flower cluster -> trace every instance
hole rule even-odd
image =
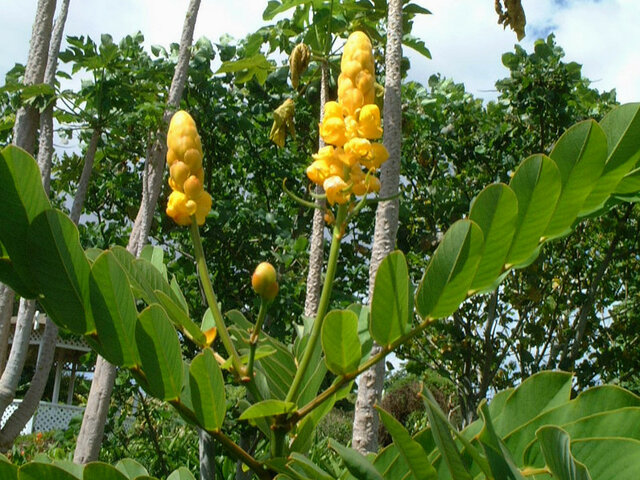
[[[382,135],[380,109],[374,104],[375,88],[375,75],[372,48],[369,38],[362,32],[354,32],[349,37],[345,45],[341,62],[341,73],[338,79],[338,101],[326,102],[323,119],[320,125],[320,134],[327,146],[320,149],[317,154],[313,155],[314,161],[307,169],[307,175],[312,182],[323,186],[330,204],[338,203],[343,204],[349,202],[352,194],[360,196],[379,191],[380,183],[374,172],[390,157],[385,147],[379,143],[373,143],[369,140],[381,139]]]
[[[193,118],[186,111],[178,111],[172,116],[167,137],[168,150],[166,159],[170,169],[169,185],[173,190],[169,198],[166,212],[177,224],[185,226],[191,224],[191,216],[195,215],[198,226],[203,224],[212,204],[211,196],[205,191],[203,186],[204,174],[202,166],[202,150],[201,141]]]

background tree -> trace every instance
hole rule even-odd
[[[519,159],[539,150],[548,153],[552,146],[549,142],[571,123],[584,118],[601,118],[615,103],[615,92],[600,93],[590,88],[588,80],[582,77],[579,64],[562,62],[563,52],[552,37],[536,42],[534,52],[529,54],[519,47],[503,56],[503,61],[511,70],[511,77],[497,82],[498,100],[486,105],[449,80],[432,77],[429,82],[431,93],[416,85],[407,85],[406,134],[407,139],[406,196],[411,200],[412,210],[402,210],[398,244],[417,264],[435,247],[441,234],[455,218],[460,218],[482,186],[493,181],[507,182]],[[608,267],[612,259],[604,254],[611,246],[626,213],[614,211],[613,216],[581,224],[574,234],[546,247],[539,258],[527,269],[511,273],[500,288],[491,295],[471,298],[449,321],[438,323],[405,352],[411,372],[433,367],[456,384],[463,422],[472,419],[478,403],[491,390],[499,389],[542,369],[557,366],[566,345],[575,345],[573,328],[580,311],[597,311],[615,303],[620,294],[620,283],[614,271],[600,279],[595,274],[600,267]],[[593,279],[599,284],[598,295],[585,295]],[[578,389],[590,381],[578,369]],[[595,316],[588,316],[591,329],[600,322]],[[583,342],[579,348],[580,357],[589,347]],[[635,221],[631,215],[627,223],[632,229]],[[619,248],[620,234],[613,248]],[[423,231],[435,232],[425,238]]]

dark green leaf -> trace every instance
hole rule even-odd
[[[335,310],[330,312],[325,316],[322,327],[321,337],[322,347],[325,353],[325,361],[329,369],[336,375],[343,375],[355,371],[360,363],[361,353],[361,347],[358,335],[358,318],[355,313],[349,310]]]
[[[220,368],[214,357],[212,350],[208,348],[195,357],[191,363],[189,370],[190,386],[191,396],[194,412],[200,423],[206,430],[218,430],[223,426],[226,410],[226,398],[224,386],[224,382]]]
[[[169,401],[179,399],[182,387],[183,365],[180,345],[177,334],[170,322],[163,308],[155,304],[148,307],[140,313],[136,326],[135,337],[143,370],[150,388],[150,393],[161,400]]]

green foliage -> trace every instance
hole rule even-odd
[[[471,478],[508,478],[521,479],[534,474],[535,478],[590,479],[635,478],[640,470],[640,464],[636,459],[625,464],[625,468],[621,470],[619,461],[635,451],[637,443],[635,425],[621,428],[618,420],[635,418],[640,404],[640,398],[617,387],[607,386],[590,389],[571,400],[571,375],[557,372],[544,372],[528,378],[518,388],[496,394],[491,404],[482,403],[480,407],[481,418],[460,432],[455,429],[427,391],[423,394],[430,420],[430,428],[410,438],[399,424],[394,424],[396,435],[394,443],[381,451],[370,463],[382,477],[389,480],[411,475],[416,478],[412,465],[427,462],[422,472],[431,468],[437,471],[435,478],[466,479]],[[393,419],[383,412],[381,419],[386,423],[393,424]],[[610,450],[615,445],[622,450],[616,452]],[[343,458],[346,465],[351,459]],[[358,478],[366,477],[354,474]]]

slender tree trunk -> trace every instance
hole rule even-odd
[[[27,392],[21,403],[8,419],[0,434],[0,449],[5,450],[11,446],[28,421],[33,415],[42,397],[53,362],[58,332],[57,326],[47,317],[43,338],[40,347],[35,372]],[[50,180],[53,151],[53,103],[45,111],[40,119],[40,131],[38,155],[38,164],[40,168],[43,185],[48,195],[50,188]],[[70,0],[63,0],[53,30],[45,73],[44,82],[53,87],[55,83],[55,75],[57,68],[57,62]],[[29,323],[33,324],[33,318]]]
[[[8,350],[8,342],[11,330],[11,323],[14,300],[14,291],[9,287],[0,283],[0,376],[4,370],[6,365]]]
[[[43,82],[45,73],[53,19],[56,4],[55,0],[39,0],[32,32],[29,52],[24,77],[24,85],[35,85]],[[26,105],[19,108],[17,113],[13,131],[13,144],[33,154],[38,124],[38,110],[31,106]],[[8,317],[9,327],[13,309],[14,292],[9,288],[3,285],[0,289],[0,321],[5,325]],[[6,353],[4,342],[1,348],[4,352],[2,359],[3,363]],[[4,335],[8,335],[7,331]],[[4,411],[3,407],[0,411]]]
[[[311,238],[310,242],[309,267],[306,285],[306,294],[304,311],[304,315],[308,317],[315,317],[317,310],[321,293],[324,241],[324,232],[325,226],[324,213],[323,209],[315,209],[313,217]],[[328,84],[329,80],[329,71],[328,64],[323,61],[320,66],[321,70],[320,113],[320,121],[321,123],[324,115],[324,105],[328,100],[329,88]],[[315,190],[316,194],[320,194],[324,193],[323,188],[318,185]],[[316,204],[324,207],[325,203],[324,199],[317,199]],[[323,139],[319,135],[319,149],[325,146]]]
[[[29,301],[21,300],[14,334],[11,349],[5,370],[0,378],[0,411],[4,412],[8,405],[13,401],[23,368],[29,344],[30,337],[35,309],[35,301]]]
[[[56,0],[39,0],[36,12],[36,16],[32,31],[29,54],[24,76],[24,85],[33,85],[43,83],[47,61],[54,13],[56,4]],[[39,116],[36,108],[28,104],[19,108],[16,117],[13,133],[13,143],[31,153],[34,151],[36,135],[39,122]]]
[[[193,36],[200,0],[191,0],[186,15],[181,39],[179,56],[169,93],[163,129],[157,132],[154,143],[147,156],[143,178],[143,188],[141,204],[130,237],[127,249],[137,257],[146,243],[162,182],[166,151],[166,132],[170,118],[174,110],[178,108],[188,74],[188,67]],[[116,368],[99,355],[98,357],[93,380],[74,455],[74,462],[83,464],[97,459],[102,441],[112,391],[116,374]]]
[[[94,128],[87,150],[84,157],[84,163],[83,168],[74,199],[71,210],[70,215],[71,220],[76,224],[78,224],[85,201],[96,153],[101,134],[100,128]]]
[[[390,156],[381,169],[381,182],[380,197],[390,197],[398,194],[401,151],[401,78],[400,67],[402,56],[402,0],[390,0],[388,4],[388,29],[385,59],[385,73],[386,77],[383,115],[384,123],[383,143],[389,152]],[[384,362],[380,362],[361,376],[359,380],[353,430],[352,447],[361,452],[373,452],[377,450],[378,416],[373,405],[379,401],[384,379]],[[378,267],[384,258],[394,249],[397,233],[399,204],[398,199],[378,203],[369,273],[369,300],[371,297]],[[380,347],[375,344],[370,355],[378,354]]]

